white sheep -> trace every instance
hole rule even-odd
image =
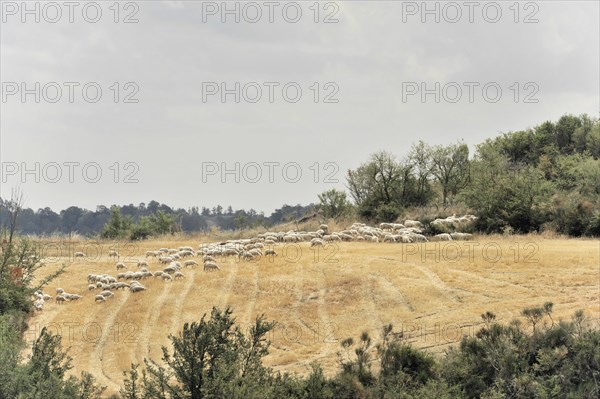
[[[33,304],[34,308],[38,311],[41,311],[43,308],[44,304],[44,300],[42,299],[37,299],[37,300],[33,302]]]
[[[165,281],[173,281],[173,279],[170,274],[165,273],[161,276],[164,282]]]
[[[319,238],[313,238],[311,241],[311,247],[316,246],[324,246],[325,244],[324,240]]]
[[[137,263],[137,267],[139,268],[144,267],[148,267],[148,263],[145,261],[140,261]]]
[[[130,291],[135,293],[141,291],[146,290],[146,287],[140,284],[138,284],[130,287]]]
[[[75,252],[74,254],[74,258],[84,258],[86,257],[85,253],[81,252]]]
[[[205,271],[210,270],[220,270],[220,269],[216,263],[211,262],[207,262],[205,263],[204,264],[204,269]]]
[[[122,282],[120,282],[115,284],[114,289],[118,290],[119,289],[130,288],[130,285],[126,283]]]
[[[95,302],[104,302],[106,301],[106,297],[102,295],[98,294],[99,295],[95,295]]]
[[[113,250],[110,250],[108,253],[109,258],[116,258],[118,259],[120,257],[117,251]]]
[[[452,238],[450,234],[446,233],[440,233],[442,234],[438,234],[433,237],[432,240],[437,241],[452,241]]]
[[[104,296],[106,298],[110,297],[114,295],[110,290],[105,290],[101,292],[100,295]]]
[[[65,296],[60,294],[56,296],[55,300],[57,304],[63,304],[65,302],[66,298],[64,297]]]
[[[265,256],[269,256],[269,255],[273,256],[277,256],[277,254],[275,250],[273,249],[266,249],[265,252]]]
[[[184,262],[183,266],[186,267],[194,267],[198,265],[196,261],[192,260],[188,260]]]
[[[215,262],[216,260],[212,256],[208,255],[204,255],[203,257],[203,261],[205,262],[210,261]]]
[[[404,225],[406,227],[415,227],[422,228],[423,226],[421,222],[420,221],[412,220],[405,220]]]
[[[89,284],[88,286],[88,290],[95,290],[97,288],[96,285],[93,284]]]
[[[184,274],[178,271],[176,272],[175,272],[173,276],[175,280],[176,279],[179,279],[184,278]]]
[[[472,238],[473,236],[472,234],[466,233],[455,232],[450,234],[451,236],[454,240],[468,240]]]

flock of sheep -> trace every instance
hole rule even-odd
[[[91,274],[87,275],[88,291],[100,290],[100,293],[95,295],[95,301],[101,303],[114,296],[114,291],[128,289],[133,293],[145,291],[146,287],[140,283],[140,279],[159,278],[166,282],[183,279],[182,269],[199,266],[196,260],[185,258],[201,257],[204,271],[213,271],[221,269],[216,262],[216,258],[225,259],[231,257],[241,260],[253,261],[262,257],[277,256],[274,246],[281,243],[310,242],[310,246],[324,246],[331,242],[344,241],[360,241],[378,243],[409,243],[435,241],[467,240],[472,238],[471,234],[458,232],[437,234],[428,238],[422,233],[426,230],[421,222],[414,220],[407,220],[402,223],[382,223],[377,227],[367,225],[363,223],[355,223],[347,229],[339,232],[330,232],[327,225],[321,224],[316,231],[265,232],[252,238],[232,240],[217,243],[201,244],[197,251],[186,245],[177,249],[162,248],[158,250],[145,252],[145,261],[137,261],[137,271],[129,271],[126,263],[118,262],[114,265],[118,273],[114,276],[107,274]],[[476,216],[468,215],[457,217],[453,215],[445,219],[437,219],[431,222],[431,226],[459,229],[476,220]],[[56,303],[61,303],[82,298],[82,295],[66,293],[62,288],[56,288]],[[40,291],[36,291],[34,305],[35,310],[42,310],[45,302],[53,299],[51,296]],[[148,270],[148,262],[151,258],[164,265],[163,269],[152,272]],[[109,259],[120,260],[118,251],[111,250],[108,254]],[[87,258],[83,252],[74,252],[74,258]]]

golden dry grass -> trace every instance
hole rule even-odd
[[[114,392],[122,381],[122,372],[133,362],[142,362],[144,357],[160,358],[162,345],[168,345],[168,334],[177,332],[184,322],[198,320],[214,306],[231,306],[238,322],[246,328],[259,313],[279,323],[271,335],[272,347],[266,363],[275,369],[306,374],[311,362],[318,361],[329,375],[337,370],[336,354],[341,339],[367,331],[376,339],[383,324],[392,323],[415,346],[438,352],[459,341],[464,334],[473,334],[479,327],[482,313],[488,310],[495,312],[500,323],[519,318],[521,309],[550,301],[554,302],[554,319],[568,319],[576,309],[584,309],[592,324],[596,326],[599,314],[600,242],[596,240],[549,238],[537,236],[487,236],[472,242],[428,243],[424,245],[400,244],[344,243],[316,251],[306,243],[274,247],[280,255],[273,260],[263,258],[253,264],[232,259],[219,261],[222,271],[204,272],[201,268],[185,270],[185,280],[165,283],[157,279],[141,281],[149,288],[142,293],[119,292],[105,303],[94,304],[94,291],[88,292],[86,278],[89,273],[109,273],[116,276],[115,262],[107,258],[108,249],[116,244],[83,241],[61,246],[63,257],[57,258],[59,246],[46,244],[47,265],[43,270],[51,273],[63,261],[70,262],[69,270],[44,290],[53,295],[56,287],[85,296],[79,301],[58,305],[52,302],[31,318],[28,339],[32,340],[44,326],[63,335],[63,347],[69,347],[74,358],[74,374],[84,370],[94,374],[100,383],[108,386],[108,392]],[[143,258],[146,250],[187,245],[197,247],[201,240],[180,237],[119,246],[121,260],[126,262],[131,270],[136,270],[135,259]],[[83,250],[92,255],[95,248],[101,248],[98,260],[71,260],[73,251]],[[158,261],[150,260],[150,270],[161,270]]]

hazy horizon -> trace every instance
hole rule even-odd
[[[100,12],[89,2],[80,2],[72,11],[58,3],[58,9],[39,2],[28,2],[32,13],[23,12],[20,2],[2,2],[0,33],[0,79],[2,83],[0,130],[1,198],[9,198],[11,188],[20,185],[26,196],[25,206],[36,209],[48,206],[57,212],[72,205],[95,211],[96,205],[133,204],[155,200],[175,208],[227,206],[270,214],[277,207],[318,202],[317,194],[330,188],[345,189],[345,171],[356,168],[376,151],[387,150],[401,158],[419,139],[433,145],[463,141],[472,146],[503,132],[525,129],[570,113],[598,117],[600,110],[599,2],[584,1],[547,1],[520,3],[516,9],[512,2],[477,2],[472,10],[460,3],[427,2],[429,10],[420,9],[422,2],[357,1],[323,2],[275,2],[272,10],[261,2],[227,2],[230,11],[221,9],[222,2],[164,1],[134,1],[120,4],[118,11],[108,2],[97,2]]]

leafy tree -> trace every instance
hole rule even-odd
[[[347,199],[345,192],[334,189],[330,189],[318,195],[320,203],[318,206],[323,212],[323,217],[328,218],[338,218],[342,216],[347,215],[351,208],[351,205]]]
[[[432,175],[432,148],[421,140],[418,143],[413,145],[408,156],[409,161],[413,166],[416,182],[416,191],[415,195],[416,199],[416,205],[427,205],[433,197],[434,194],[430,182]]]
[[[448,200],[450,195],[454,196],[461,190],[466,187],[469,181],[469,152],[467,144],[458,144],[446,146],[437,146],[432,149],[431,158],[432,165],[431,172],[441,187],[442,193],[442,204],[445,209],[448,205]]]
[[[101,235],[103,238],[116,239],[121,239],[126,237],[129,233],[131,229],[133,223],[131,217],[126,217],[122,216],[119,208],[114,205],[111,209],[111,216],[109,220],[103,229]]]
[[[509,226],[516,231],[525,232],[538,229],[545,220],[546,209],[552,189],[552,185],[544,179],[542,172],[530,166],[511,165],[509,161],[492,142],[489,141],[478,147],[478,151],[472,164],[471,183],[462,193],[462,197],[467,205],[476,212],[479,217],[477,221],[477,227],[483,231],[492,232],[498,232]]]
[[[348,188],[358,208],[359,214],[367,219],[393,221],[398,217],[403,208],[414,203],[415,194],[415,180],[412,174],[413,165],[407,161],[397,162],[392,154],[383,151],[372,155],[369,162],[361,165],[355,171],[349,170],[347,178]]]

